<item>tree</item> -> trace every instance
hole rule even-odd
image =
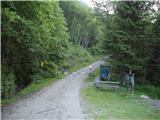
[[[106,46],[107,50],[111,52],[112,56],[112,60],[113,68],[118,75],[123,71],[131,71],[136,74],[137,79],[139,79],[139,82],[146,82],[146,67],[148,60],[148,54],[150,42],[150,39],[148,39],[149,34],[151,34],[151,30],[152,26],[151,20],[152,16],[150,14],[152,6],[152,2],[138,1],[117,1],[112,3],[115,9],[113,14],[108,16],[106,23],[106,38],[107,38],[104,42]]]
[[[37,81],[42,78],[49,77],[57,75],[58,68],[63,66],[57,66],[61,62],[65,60],[66,56],[65,54],[68,52],[69,41],[69,35],[67,31],[66,24],[63,13],[58,4],[58,2],[27,2],[25,1],[23,2],[3,1],[2,4],[2,61],[2,65],[4,68],[2,71],[3,75],[2,82],[3,87],[2,96],[7,98],[11,92],[16,85],[16,90],[23,88],[28,85],[35,80]],[[13,88],[6,88],[10,80],[13,80],[9,86]],[[11,76],[8,78],[4,76]]]
[[[64,12],[64,16],[65,16],[67,22],[68,28],[70,35],[70,41],[74,43],[75,44],[77,44],[84,48],[93,48],[96,44],[99,38],[98,37],[102,30],[101,31],[102,24],[101,26],[101,21],[97,19],[98,18],[94,16],[93,12],[89,7],[82,3],[78,1],[60,1],[60,5]]]
[[[156,16],[156,20],[153,25],[152,43],[150,47],[148,64],[147,67],[147,79],[150,83],[154,85],[159,86],[160,82],[160,55],[159,57],[160,53],[160,38],[159,40],[160,36],[160,3],[158,2],[154,4],[158,5],[157,6],[158,10]]]

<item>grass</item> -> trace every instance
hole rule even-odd
[[[57,77],[45,79],[40,80],[38,83],[33,83],[28,86],[19,92],[14,96],[10,98],[6,99],[1,99],[1,106],[4,106],[14,102],[18,99],[22,97],[38,91],[43,88],[48,86],[52,84],[58,80],[64,77],[65,75],[63,74],[58,75]],[[102,58],[102,56],[96,56],[95,58],[90,60],[85,60],[87,61],[80,63],[82,62],[78,62],[74,67],[69,69],[69,72],[72,72],[77,70],[85,66],[89,65],[89,64]]]
[[[156,87],[151,85],[142,85],[144,86],[140,85],[136,85],[135,90],[136,88],[136,94],[144,94],[154,99],[160,99],[160,87]]]
[[[81,93],[83,100],[85,103],[84,113],[86,113],[88,119],[103,120],[160,120],[160,109],[152,107],[150,102],[148,100],[148,102],[141,99],[140,99],[139,95],[142,92],[140,91],[136,91],[135,94],[129,94],[121,95],[116,92],[109,90],[103,90],[97,89],[93,84],[89,84],[87,83],[93,83],[94,77],[96,77],[98,74],[99,69],[97,69],[91,74],[90,74],[86,80],[86,84],[87,84],[81,92]],[[138,94],[137,93],[137,92],[140,93]]]
[[[104,91],[94,88],[96,87],[90,86],[82,90],[83,99],[87,102],[86,103],[88,113],[91,113],[92,119],[99,120],[103,119],[106,120],[159,120],[160,118],[160,108],[159,110],[154,108],[149,105],[149,103],[144,102],[139,99],[138,98],[135,94],[135,96],[133,95],[121,96],[116,93],[117,92],[108,91]]]

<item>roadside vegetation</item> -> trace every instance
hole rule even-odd
[[[134,94],[131,94],[126,91],[122,91],[118,89],[117,91],[97,89],[94,84],[95,78],[100,76],[99,69],[89,75],[87,79],[85,84],[86,84],[81,93],[84,101],[84,115],[86,112],[86,118],[92,119],[102,120],[100,119],[108,120],[112,119],[129,120],[160,120],[160,108],[153,107],[154,101],[159,100],[160,98],[160,58],[159,54],[160,50],[160,24],[160,3],[156,1],[96,1],[95,4],[95,13],[103,22],[104,28],[104,34],[105,38],[103,43],[105,52],[110,54],[111,77],[113,81],[121,82],[121,76],[123,72],[131,71],[135,76],[135,89]],[[140,95],[146,95],[152,98],[147,100],[140,97]],[[112,15],[111,11],[114,12]]]
[[[71,2],[65,7],[72,6],[70,7],[74,12],[74,19],[78,20],[80,19],[82,20],[77,22],[83,22],[84,26],[88,25],[88,29],[82,30],[89,35],[80,34],[79,30],[76,32],[73,28],[78,28],[76,27],[77,23],[73,23],[76,21],[70,21],[68,17],[65,18],[65,15],[71,11],[64,13],[65,9],[64,7],[60,7],[60,2],[56,1],[6,1],[2,1],[1,7],[2,9],[1,33],[2,47],[1,46],[2,52],[1,69],[2,67],[1,78],[2,84],[1,90],[2,104],[6,102],[2,101],[12,101],[12,98],[19,94],[22,95],[26,94],[41,88],[51,83],[50,81],[58,78],[58,77],[75,70],[81,67],[94,61],[96,57],[93,57],[92,54],[96,54],[100,52],[94,47],[97,43],[99,33],[91,37],[91,33],[88,31],[95,30],[90,27],[93,25],[98,28],[98,25],[96,21],[96,16],[93,21],[89,16],[93,16],[90,9],[89,9],[83,4],[79,2]],[[72,34],[79,34],[77,38],[73,37]],[[87,16],[88,16],[87,21],[82,19]],[[90,49],[94,50],[91,55]],[[94,43],[90,44],[93,39]],[[79,14],[80,11],[83,14]],[[91,24],[89,23],[94,22]],[[82,9],[85,8],[85,10]]]
[[[84,98],[90,101],[89,102],[97,104],[97,108],[104,107],[100,105],[102,103],[106,108],[113,106],[109,111],[112,116],[129,119],[133,119],[137,116],[138,119],[148,119],[150,118],[157,119],[159,113],[151,109],[146,109],[146,104],[142,104],[136,101],[140,94],[144,94],[149,96],[154,99],[160,99],[160,16],[160,1],[97,1],[93,1],[93,8],[91,8],[80,0],[72,1],[63,1],[2,1],[1,4],[1,81],[1,94],[2,104],[9,103],[18,98],[14,96],[23,96],[38,90],[50,84],[54,81],[73,71],[74,71],[98,59],[98,56],[104,56],[109,55],[111,59],[110,63],[112,74],[111,73],[112,80],[120,80],[122,73],[130,71],[135,75],[136,86],[135,95],[133,96],[119,96],[115,93],[111,92],[101,91],[92,86],[84,89]],[[98,69],[93,74],[89,75],[88,81],[94,80],[98,73]],[[122,109],[121,105],[126,107],[125,111],[126,115],[120,113],[123,111]],[[99,117],[107,117],[103,111]],[[135,106],[139,108],[137,113],[130,108],[136,109]],[[89,96],[85,95],[87,91],[90,91]],[[106,98],[110,104],[107,106]],[[99,99],[102,97],[103,100]]]
[[[140,86],[136,87],[134,94],[132,94],[126,91],[114,90],[116,91],[109,89],[105,90],[103,89],[99,89],[94,85],[95,79],[95,78],[99,76],[99,68],[98,68],[86,78],[85,82],[86,84],[82,90],[81,95],[83,99],[84,106],[83,107],[83,113],[86,114],[86,119],[105,120],[132,120],[159,120],[160,110],[160,108],[155,108],[157,107],[153,106],[153,101],[151,100],[145,100],[141,98],[140,99],[140,95],[149,95],[152,99],[156,99],[158,95],[159,91],[158,92],[159,89],[154,87],[155,91],[157,92],[153,92],[153,86]]]
[[[137,83],[145,85],[150,84],[159,87],[160,83],[160,56],[159,58],[160,50],[160,3],[157,1],[110,1],[112,2],[104,1],[97,1],[95,5],[95,11],[97,15],[103,21],[104,25],[104,32],[105,36],[104,45],[105,50],[111,54],[112,58],[111,62],[113,71],[115,75],[113,79],[118,79],[123,72],[130,71],[135,74],[136,79]],[[110,14],[111,9],[115,14]]]
[[[15,102],[17,100],[22,97],[29,96],[29,95],[34,93],[45,87],[46,87],[52,84],[58,80],[59,80],[69,74],[83,67],[88,65],[93,62],[98,60],[101,59],[102,56],[96,56],[96,57],[91,59],[91,57],[88,61],[87,59],[86,62],[80,63],[82,62],[74,63],[77,65],[69,69],[66,73],[62,73],[58,75],[56,76],[58,77],[52,77],[45,79],[43,79],[43,78],[38,81],[32,83],[26,87],[22,90],[17,92],[16,95],[15,95],[12,97],[4,99],[1,100],[1,105],[4,106],[11,103]]]

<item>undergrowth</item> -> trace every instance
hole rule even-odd
[[[56,76],[52,76],[48,78],[46,78],[40,77],[40,75],[35,77],[35,80],[29,85],[20,91],[18,92],[13,96],[5,99],[1,99],[1,105],[3,106],[14,102],[19,98],[28,95],[41,89],[47,86],[48,86],[57,80],[64,77],[66,75],[83,67],[90,64],[91,63],[100,59],[101,59],[102,56],[95,56],[93,59],[93,57],[90,53],[80,48],[76,47],[74,48],[70,48],[71,52],[70,59],[66,60],[67,61],[62,62],[60,66],[64,66],[62,67],[65,68],[65,71],[56,71],[58,74]]]

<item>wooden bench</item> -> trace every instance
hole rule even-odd
[[[95,84],[98,89],[99,87],[100,89],[101,85],[105,85],[106,88],[119,88],[119,84],[121,84],[119,82],[109,81],[101,81],[99,77],[97,78],[96,79]]]

